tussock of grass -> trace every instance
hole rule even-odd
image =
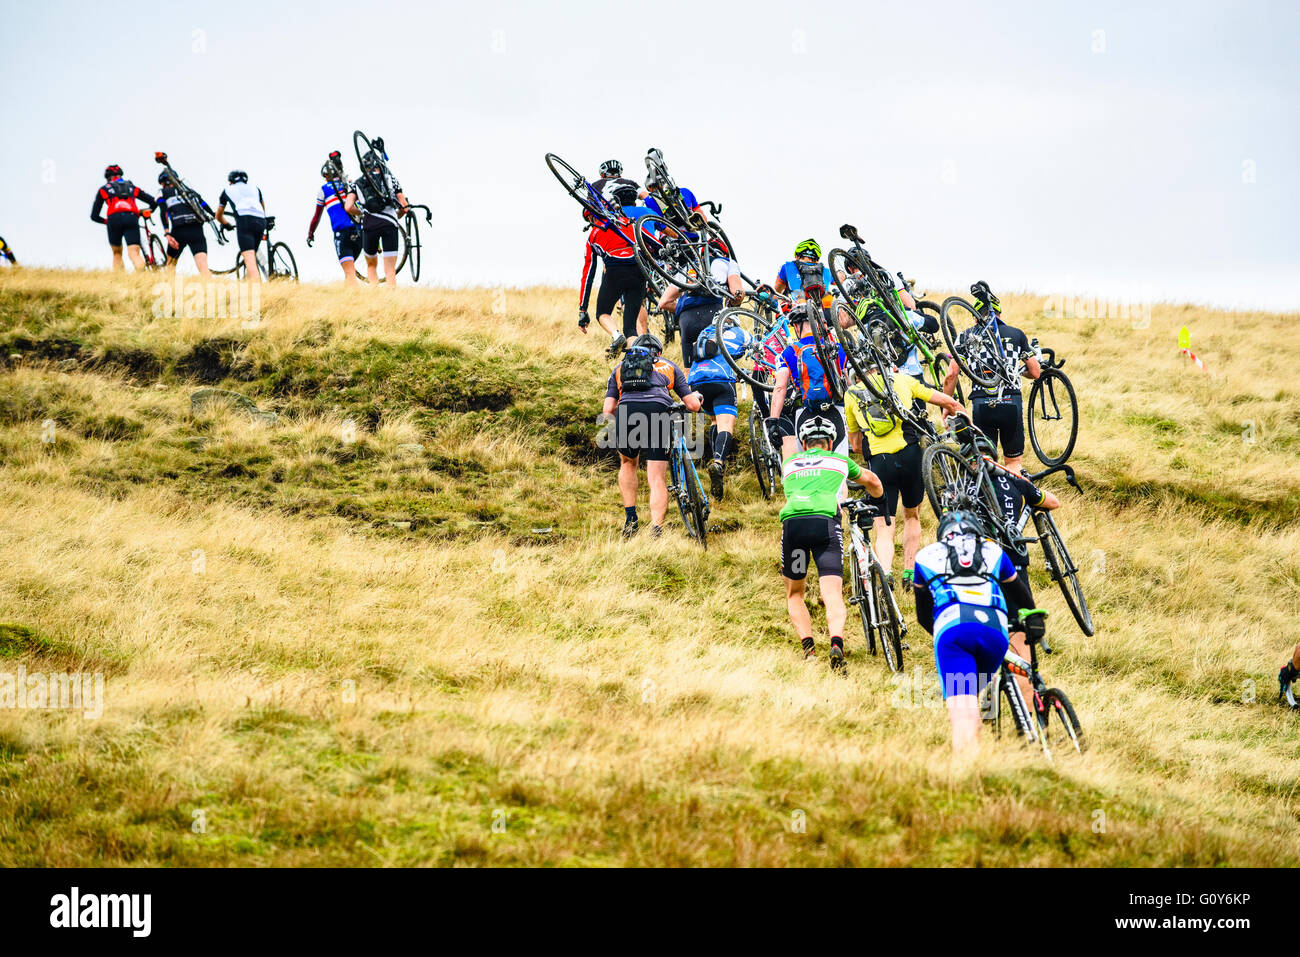
[[[106,707],[98,721],[71,712],[0,709],[0,864],[740,864],[940,864],[1291,865],[1296,785],[1296,717],[1272,705],[1273,673],[1291,644],[1300,607],[1298,429],[1288,372],[1298,351],[1294,318],[1157,307],[1148,326],[1041,317],[1041,299],[1004,296],[1009,315],[1063,355],[1082,402],[1082,435],[1074,461],[1087,494],[1053,486],[1067,504],[1059,519],[1085,580],[1099,635],[1084,640],[1040,567],[1032,575],[1057,639],[1046,672],[1078,705],[1093,750],[1052,764],[1008,741],[987,747],[977,766],[952,764],[943,710],[911,702],[850,626],[848,679],[803,663],[783,617],[774,504],[760,501],[752,475],[738,475],[716,513],[726,529],[703,555],[677,534],[625,543],[607,455],[591,444],[608,364],[572,327],[571,290],[480,292],[401,291],[385,297],[312,286],[265,288],[260,329],[229,321],[153,318],[148,280],[23,270],[0,274],[0,535],[0,670],[104,670]],[[273,427],[219,406],[192,412],[188,395],[204,384],[237,390],[281,418]],[[1176,328],[1186,322],[1213,376],[1193,373],[1176,348]],[[929,641],[913,626],[908,668],[932,669]]]

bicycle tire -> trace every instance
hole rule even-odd
[[[944,340],[963,373],[975,383],[986,388],[994,386],[999,381],[996,371],[986,374],[976,362],[972,362],[957,345],[964,335],[969,338],[963,345],[967,351],[975,343],[970,337],[972,329],[983,328],[984,322],[972,306],[959,296],[953,296],[945,300],[941,308],[941,330]],[[959,313],[966,313],[973,317],[975,321],[959,330],[957,326]]]
[[[149,233],[149,252],[152,261],[148,264],[153,270],[162,269],[166,264],[168,260],[166,247],[162,240],[155,234]]]
[[[767,374],[775,372],[775,368],[762,371],[762,378],[754,373],[755,358],[767,333],[760,335],[755,331],[761,328],[765,320],[757,312],[740,307],[732,307],[723,311],[716,321],[715,337],[721,355],[736,374],[754,389],[770,393],[775,387],[774,377]],[[739,357],[732,356],[723,343],[726,330],[734,327],[740,329],[753,338],[750,348]]]
[[[1052,716],[1056,717],[1066,740],[1070,741],[1077,753],[1081,754],[1087,750],[1087,741],[1083,733],[1082,726],[1068,697],[1064,692],[1057,688],[1050,688],[1042,695],[1042,705],[1047,717],[1047,725],[1043,732],[1048,741],[1052,740],[1054,726]]]
[[[270,263],[270,277],[276,279],[283,278],[298,282],[298,272],[295,259],[287,244],[278,241],[271,248],[269,257]]]
[[[635,258],[643,273],[654,276],[686,293],[702,291],[706,273],[698,249],[698,240],[691,241],[684,231],[663,217],[650,215],[637,219],[635,227]],[[648,227],[658,225],[657,231],[653,234]]]
[[[976,478],[975,468],[952,446],[942,443],[935,443],[925,450],[922,457],[922,475],[927,497],[936,516],[940,516],[955,506],[957,500],[962,497],[972,497],[976,492],[973,483]]]
[[[763,499],[770,499],[775,491],[776,475],[772,465],[772,460],[764,423],[755,404],[751,406],[749,418],[749,443],[752,462]]]
[[[707,550],[707,506],[701,482],[693,461],[688,455],[682,455],[681,460],[685,495],[679,504],[690,536],[698,540],[703,549]]]
[[[366,152],[374,152],[373,145],[361,130],[355,130],[353,138],[356,157],[363,177],[374,193],[385,201],[385,205],[395,204],[395,198],[388,196],[383,183],[375,178],[364,162],[363,157]],[[363,143],[366,150],[361,149]]]
[[[1075,391],[1068,377],[1058,369],[1052,368],[1043,370],[1030,389],[1028,415],[1028,430],[1031,444],[1039,460],[1048,467],[1060,465],[1068,460],[1076,444],[1078,433],[1078,405]],[[1049,427],[1039,423],[1058,421],[1067,413],[1061,409],[1057,392],[1058,384],[1064,389],[1068,402],[1069,428],[1068,437],[1061,446],[1061,451],[1054,455],[1044,446],[1049,444],[1049,437],[1058,440],[1062,431],[1059,427]],[[1055,419],[1051,415],[1052,410],[1058,413]]]
[[[847,287],[847,283],[840,278],[840,274],[848,275],[847,267],[851,262],[855,267],[858,265],[845,249],[834,248],[827,254],[827,265],[831,273],[833,285],[842,299],[853,308],[864,298],[861,294],[851,296]],[[839,262],[840,267],[836,268]]]
[[[869,653],[874,657],[877,653],[875,638],[875,631],[871,624],[869,600],[863,581],[856,551],[852,549],[850,553],[851,561],[850,568],[853,602],[858,609],[866,646]]]
[[[1002,735],[1003,712],[1011,714],[1011,723],[1017,737],[1033,739],[1036,735],[1026,723],[1035,719],[1031,712],[1030,704],[1024,700],[1014,676],[1004,666],[999,680],[999,694],[1005,698],[1005,706],[999,708],[995,730],[999,737]]]
[[[812,319],[814,346],[818,359],[824,371],[833,403],[838,406],[844,404],[844,377],[838,362],[838,351],[840,347],[837,340],[831,338],[826,323],[825,309],[814,306],[809,312]]]
[[[887,664],[892,672],[901,673],[903,669],[903,655],[901,643],[901,624],[895,609],[883,568],[878,564],[873,563],[871,569],[871,580],[876,602],[881,619],[879,627],[882,647]]]
[[[408,250],[408,260],[410,276],[412,283],[418,282],[421,264],[421,246],[419,234],[418,219],[413,212],[409,212],[405,218],[406,243]]]
[[[580,173],[556,154],[547,153],[545,157],[547,166],[569,195],[573,198],[586,210],[594,215],[604,218],[610,217],[612,211],[596,203],[593,199],[592,187],[588,180]]]
[[[1092,637],[1095,631],[1090,610],[1078,578],[1078,571],[1071,558],[1053,518],[1047,512],[1035,511],[1033,517],[1043,551],[1049,576],[1060,588],[1067,604],[1080,628],[1086,636]]]

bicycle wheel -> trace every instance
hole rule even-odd
[[[736,374],[753,388],[769,393],[774,389],[776,365],[767,361],[761,354],[762,340],[768,335],[764,317],[755,311],[740,307],[723,310],[716,323],[716,339],[720,353]],[[733,356],[723,342],[727,331],[734,328],[742,329],[751,339],[749,347],[739,356]]]
[[[999,378],[991,360],[998,352],[996,344],[988,341],[987,324],[969,303],[956,295],[945,300],[941,308],[941,330],[945,341],[961,369],[973,382],[986,388],[994,386]]]
[[[418,282],[421,263],[421,247],[418,223],[418,219],[414,213],[408,213],[405,219],[405,231],[408,263],[412,283]]]
[[[166,246],[163,242],[156,234],[150,233],[149,238],[149,253],[151,261],[148,265],[154,269],[160,269],[164,267],[168,261],[167,258]]]
[[[1058,738],[1069,741],[1077,753],[1082,753],[1088,748],[1081,725],[1074,708],[1064,692],[1056,688],[1050,688],[1042,695],[1042,707],[1047,716],[1047,724],[1043,731],[1044,736],[1050,742]]]
[[[286,243],[278,242],[272,246],[270,251],[271,265],[270,277],[274,279],[286,279],[298,282],[298,273],[295,258]]]
[[[1071,558],[1054,520],[1049,513],[1036,510],[1033,515],[1035,525],[1043,551],[1049,576],[1058,584],[1073,615],[1084,634],[1090,637],[1094,635],[1094,627],[1089,608],[1078,578],[1078,571]]]
[[[383,182],[368,169],[362,157],[369,152],[376,152],[368,138],[359,130],[355,130],[354,135],[354,150],[363,176],[372,191],[378,196],[386,200],[392,199],[388,195]]]
[[[861,269],[851,256],[843,249],[835,248],[830,251],[827,257],[827,264],[832,276],[832,280],[836,290],[844,301],[854,306],[864,298],[859,284]]]
[[[999,693],[1004,699],[997,715],[996,732],[1001,737],[1006,715],[1010,716],[1010,723],[1018,737],[1036,737],[1029,724],[1033,719],[1029,712],[1029,706],[1024,700],[1016,681],[1004,666],[1000,674]]]
[[[814,346],[818,359],[824,370],[833,402],[837,405],[842,405],[844,401],[844,378],[838,362],[838,341],[830,337],[825,311],[819,308],[814,308],[809,311],[812,319]]]
[[[852,602],[858,609],[862,626],[864,637],[868,652],[875,657],[877,651],[875,637],[875,630],[871,624],[870,608],[868,596],[861,572],[856,551],[850,551],[851,560],[850,568],[852,591]]]
[[[547,153],[545,159],[548,167],[567,192],[586,210],[600,217],[608,217],[612,212],[597,195],[587,179],[566,162],[555,154]]]
[[[770,499],[775,489],[777,477],[774,459],[763,420],[759,414],[757,406],[752,405],[749,417],[749,443],[752,462],[763,499]]]
[[[927,448],[922,457],[922,474],[928,500],[936,516],[940,516],[955,507],[959,501],[976,498],[978,477],[975,468],[951,445],[938,443]]]
[[[1063,464],[1071,455],[1077,439],[1078,429],[1078,408],[1076,395],[1071,382],[1064,373],[1056,369],[1046,369],[1031,386],[1028,403],[1028,430],[1031,443],[1036,455],[1043,464],[1050,467]]]
[[[873,563],[871,569],[871,586],[873,591],[877,614],[880,620],[877,630],[887,663],[892,672],[901,673],[903,669],[903,655],[901,641],[901,623],[895,608],[883,568],[878,564]]]
[[[694,292],[703,290],[705,271],[700,255],[701,241],[690,236],[664,218],[656,216],[645,216],[637,219],[635,229],[636,261],[647,275],[653,275],[685,292]]]
[[[679,494],[679,507],[688,535],[698,540],[703,548],[707,550],[707,525],[708,505],[696,469],[685,448],[681,447],[678,452],[678,465],[681,475],[681,490]]]

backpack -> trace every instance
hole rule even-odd
[[[811,287],[821,288],[823,295],[826,291],[824,280],[824,270],[820,261],[813,263],[806,263],[795,260],[795,265],[801,281],[801,288],[806,291]]]
[[[799,369],[801,394],[805,403],[812,401],[833,401],[833,397],[829,377],[818,356],[815,342],[796,346],[797,365]]]
[[[616,380],[621,392],[638,392],[650,390],[654,386],[653,377],[656,370],[655,355],[648,349],[635,347],[626,350],[616,373]]]
[[[109,197],[121,199],[128,199],[132,197],[134,192],[134,187],[132,183],[124,179],[118,179],[106,183],[105,190]]]
[[[850,393],[858,399],[863,420],[873,436],[883,438],[895,430],[901,421],[885,405],[885,404],[863,388],[856,388]]]

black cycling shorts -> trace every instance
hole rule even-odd
[[[722,308],[721,304],[704,304],[682,310],[677,316],[685,369],[689,369],[699,360],[695,353],[696,340],[701,332],[714,322]]]
[[[614,444],[619,453],[629,458],[639,457],[644,461],[668,461],[671,431],[669,408],[660,403],[652,402],[629,401],[618,404],[613,425]]]
[[[841,527],[838,518],[821,515],[788,517],[782,524],[782,575],[788,579],[797,580],[805,579],[810,564],[815,564],[820,577],[843,577],[843,551]]]
[[[362,232],[361,227],[358,226],[333,232],[336,252],[339,262],[353,261],[362,253]]]
[[[124,242],[129,246],[141,246],[141,238],[137,214],[129,212],[122,212],[112,214],[106,218],[109,245],[116,249]]]
[[[1025,446],[1025,433],[1021,402],[1018,398],[1011,401],[994,403],[974,399],[972,406],[972,423],[988,436],[996,448],[1000,443],[1004,457],[1015,458],[1023,454]]]
[[[691,387],[702,395],[702,409],[710,416],[721,414],[737,415],[737,407],[736,386],[732,383],[721,381],[710,381],[697,384]]]
[[[381,244],[385,257],[394,257],[398,255],[400,242],[398,226],[383,220],[379,220],[373,225],[368,224],[363,227],[363,250],[367,256],[376,256],[380,252]]]
[[[246,216],[242,215],[237,217],[236,233],[239,252],[255,251],[261,243],[266,230],[266,220],[259,216]]]
[[[918,444],[910,444],[895,453],[877,453],[870,456],[869,468],[880,480],[884,488],[882,513],[894,517],[900,495],[905,508],[919,507],[925,496],[925,492],[922,472],[922,451]],[[878,505],[882,503],[882,499],[874,499]]]
[[[170,243],[166,243],[168,257],[174,260],[179,258],[187,247],[193,255],[207,252],[207,245],[202,223],[193,223],[177,225],[174,222],[169,232],[171,237],[178,244],[173,248]]]
[[[637,319],[641,310],[645,292],[645,280],[640,268],[633,262],[605,266],[596,305],[598,316],[611,315],[615,306],[621,300],[623,304],[623,333],[630,341],[637,333]]]

